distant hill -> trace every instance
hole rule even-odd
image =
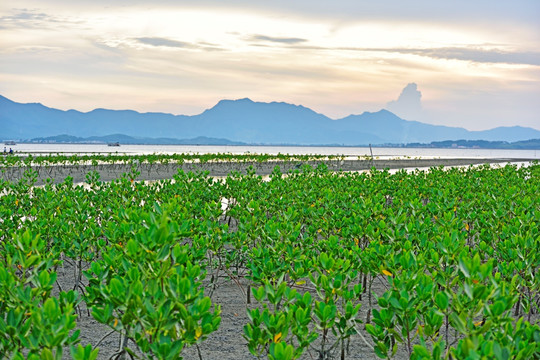
[[[112,143],[146,145],[152,144],[163,145],[247,145],[246,143],[235,141],[231,141],[226,139],[212,138],[201,136],[191,139],[157,138],[138,138],[122,134],[118,134],[99,136],[80,137],[63,134],[61,135],[35,138],[27,140],[28,142],[35,143],[48,144],[52,143],[57,144],[105,144]]]
[[[38,103],[21,104],[0,96],[0,140],[7,139],[23,140],[37,138],[45,138],[62,134],[87,139],[103,137],[112,134],[121,134],[145,143],[166,143],[170,141],[188,141],[209,139],[250,144],[282,144],[311,145],[324,144],[347,145],[427,143],[454,139],[500,141],[512,142],[540,138],[540,130],[522,127],[500,127],[485,131],[471,131],[461,128],[431,125],[414,121],[407,121],[386,110],[358,115],[351,115],[342,119],[333,120],[306,107],[280,102],[265,103],[255,102],[249,99],[223,100],[211,108],[198,115],[191,116],[160,113],[141,113],[130,110],[115,110],[97,109],[86,113],[73,110],[66,111],[50,108]],[[103,142],[127,141],[110,139]]]
[[[170,145],[247,145],[244,143],[231,141],[226,139],[218,138],[198,137],[190,139],[160,138],[138,138],[129,136],[122,134],[115,134],[102,136],[80,137],[63,134],[63,135],[44,137],[40,137],[27,140],[32,143],[109,143],[132,144],[147,144]]]

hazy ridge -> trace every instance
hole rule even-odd
[[[192,116],[161,113],[141,113],[130,110],[118,110],[96,109],[86,113],[73,110],[65,111],[47,107],[38,103],[21,104],[0,96],[0,139],[24,140],[65,135],[88,140],[97,137],[117,135],[136,139],[134,143],[181,143],[220,144],[245,144],[346,145],[428,143],[455,139],[513,142],[540,138],[540,130],[518,126],[512,127],[500,127],[483,131],[469,131],[463,128],[440,126],[405,120],[386,110],[349,116],[335,121],[306,107],[281,102],[263,103],[247,99],[221,101],[213,107],[197,115]],[[111,137],[109,141],[122,141]]]

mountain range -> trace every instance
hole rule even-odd
[[[87,112],[72,110],[65,111],[47,107],[39,103],[21,104],[0,96],[0,139],[26,140],[36,138],[43,138],[65,134],[69,136],[82,138],[101,137],[112,134],[120,134],[137,139],[163,139],[167,140],[200,138],[206,142],[210,139],[227,143],[316,145],[321,144],[352,145],[425,143],[455,139],[472,140],[503,141],[510,142],[540,138],[540,130],[518,126],[510,127],[499,127],[483,131],[469,131],[463,128],[434,125],[405,120],[386,110],[367,112],[335,120],[302,106],[281,102],[255,102],[247,98],[236,100],[224,100],[200,114],[191,116],[162,113],[141,113],[130,110],[117,110],[97,109]]]

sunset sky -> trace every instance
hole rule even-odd
[[[39,102],[50,107],[88,111],[97,108],[124,109],[181,114],[198,114],[223,99],[250,98],[255,101],[282,101],[303,105],[333,118],[386,108],[407,119],[477,130],[503,126],[521,125],[540,129],[540,0],[495,1],[491,0],[414,1],[392,0],[368,1],[348,0],[198,1],[19,0],[0,2],[0,94],[18,102]]]

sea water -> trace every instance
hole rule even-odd
[[[279,153],[283,154],[306,155],[310,154],[327,155],[342,155],[348,157],[360,157],[371,156],[382,159],[393,158],[476,158],[499,159],[540,159],[540,150],[477,149],[461,148],[396,148],[374,147],[370,151],[369,147],[284,146],[234,146],[228,145],[224,146],[210,145],[122,145],[118,147],[105,144],[30,144],[23,143],[11,146],[16,153],[39,155],[56,154],[90,154],[94,153],[107,154],[111,153],[126,154],[178,154],[182,153],[201,154],[223,153],[238,154],[268,154],[275,155]]]

